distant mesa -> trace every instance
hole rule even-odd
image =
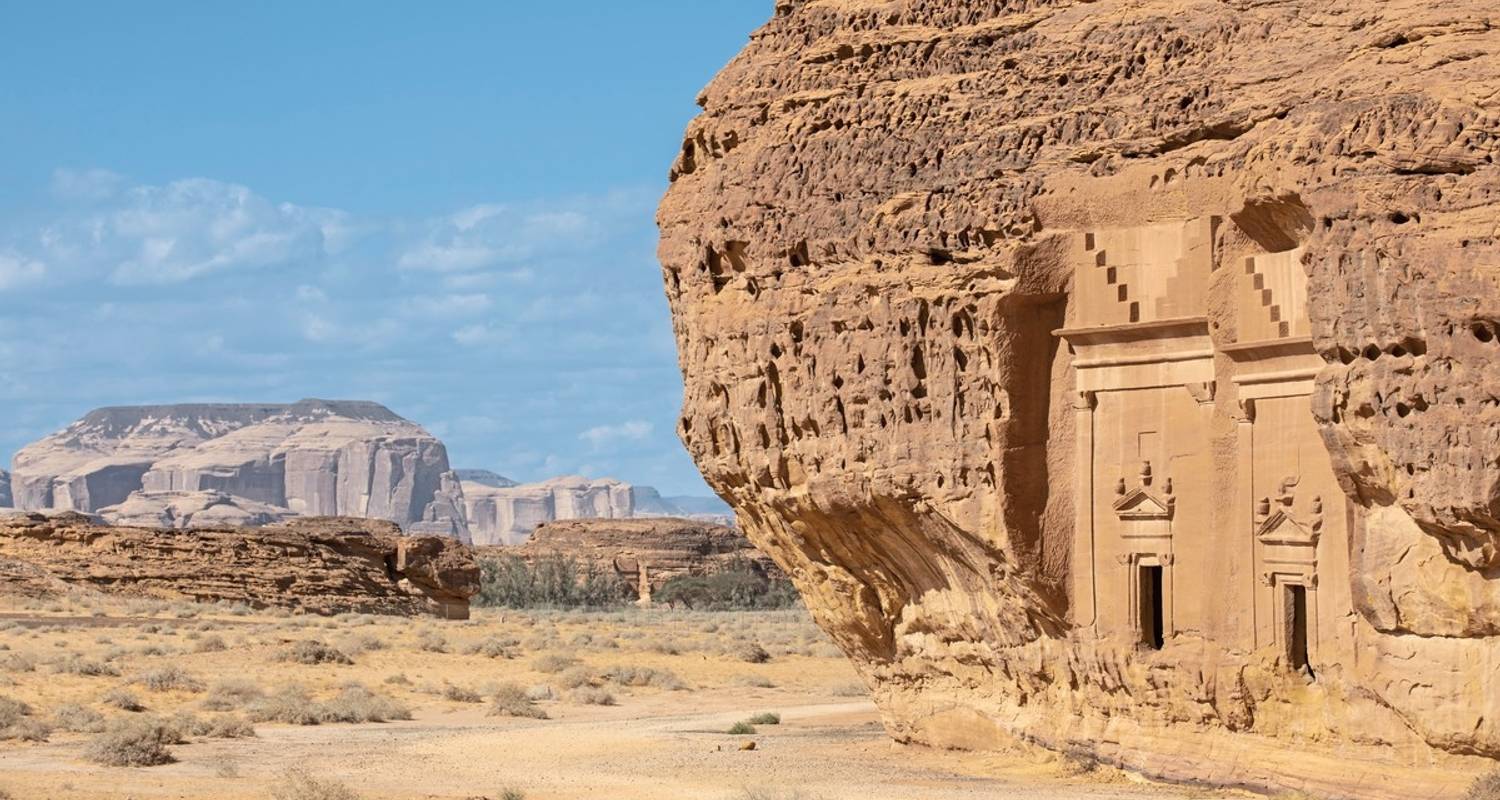
[[[610,478],[592,479],[580,476],[564,476],[536,483],[501,486],[469,480],[463,481],[462,490],[473,543],[477,545],[516,545],[524,543],[540,525],[561,520],[590,519],[625,519],[649,517],[681,517],[719,524],[730,524],[733,519],[731,510],[718,499],[690,498],[693,511],[663,496],[653,487],[634,485]],[[484,471],[463,470],[465,475]]]
[[[305,400],[291,404],[194,404],[101,408],[15,454],[9,485],[14,507],[27,511],[68,510],[97,515],[109,523],[177,527],[266,524],[293,516],[337,516],[390,520],[410,532],[448,536],[468,542],[459,478],[450,469],[445,445],[418,425],[373,402]]]
[[[507,488],[517,486],[519,482],[488,470],[480,469],[459,469],[454,472],[462,483],[473,483],[493,488]]]

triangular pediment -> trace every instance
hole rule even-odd
[[[1137,519],[1170,520],[1173,512],[1173,504],[1171,500],[1158,495],[1147,488],[1141,487],[1130,491],[1118,498],[1112,507],[1121,519]]]
[[[1305,545],[1312,546],[1318,544],[1318,533],[1299,522],[1283,511],[1275,511],[1259,527],[1257,535],[1261,542],[1271,544]]]

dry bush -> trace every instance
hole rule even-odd
[[[564,671],[558,678],[558,683],[565,689],[575,689],[593,684],[593,675],[591,670],[584,666],[577,666]]]
[[[730,647],[728,653],[737,659],[750,663],[764,663],[770,660],[770,655],[760,644],[753,642],[743,642]]]
[[[403,673],[396,673],[384,678],[383,683],[390,685],[410,686],[412,681]]]
[[[865,697],[869,695],[869,690],[864,684],[856,682],[843,683],[831,688],[829,693],[839,697]]]
[[[118,687],[107,692],[100,697],[100,702],[123,711],[136,712],[144,711],[145,707],[134,693],[122,687]]]
[[[470,688],[458,686],[450,684],[445,684],[442,690],[442,695],[444,699],[455,702],[468,703],[478,703],[483,702],[483,697],[479,692]]]
[[[179,711],[167,720],[167,724],[175,730],[182,741],[191,738],[218,738],[222,739],[255,737],[255,733],[252,725],[243,718],[232,715],[218,715],[204,718],[187,711]]]
[[[36,669],[37,662],[35,657],[25,653],[13,652],[0,657],[0,671],[25,673],[32,672]]]
[[[89,677],[117,677],[121,674],[117,669],[105,663],[90,660],[74,655],[52,663],[55,672],[63,674],[70,674]]]
[[[514,648],[520,643],[512,637],[499,637],[491,636],[476,642],[472,643],[465,647],[464,653],[470,655],[480,655],[491,658],[515,658]]]
[[[758,674],[749,673],[736,676],[730,681],[734,685],[755,688],[775,688],[775,683],[768,678]]]
[[[575,690],[569,694],[569,700],[575,704],[588,705],[611,706],[616,705],[616,699],[613,694],[601,688],[583,687]]]
[[[215,634],[203,638],[197,641],[193,649],[195,653],[202,653],[221,652],[226,650],[227,646],[223,638]]]
[[[166,691],[176,691],[199,692],[203,691],[204,687],[203,683],[179,667],[175,666],[168,666],[147,671],[132,678],[131,683],[140,685],[151,691],[161,692]]]
[[[1478,778],[1469,786],[1462,800],[1500,800],[1500,768]]]
[[[341,651],[319,640],[302,640],[293,644],[278,656],[278,660],[310,665],[325,664],[333,664],[350,665],[354,663],[350,657]]]
[[[180,740],[179,733],[162,720],[149,717],[132,717],[115,720],[104,731],[93,738],[85,747],[84,756],[87,760],[106,766],[123,767],[143,767],[170,763],[175,760],[167,746]]]
[[[65,731],[80,733],[97,733],[103,731],[105,727],[105,720],[102,714],[87,707],[74,703],[70,703],[59,706],[52,711],[51,715],[53,726]]]
[[[259,686],[250,681],[241,679],[232,679],[217,682],[210,688],[208,693],[199,705],[205,711],[228,711],[237,709],[248,703],[265,695]]]
[[[438,653],[448,653],[448,646],[446,638],[441,634],[434,630],[429,629],[421,632],[417,638],[417,644],[420,651]]]
[[[746,721],[753,725],[779,725],[781,722],[781,717],[778,713],[770,712],[762,712],[751,717]]]
[[[340,642],[340,649],[349,653],[362,653],[387,649],[385,642],[377,636],[369,633],[362,633],[346,637]]]
[[[579,664],[579,659],[571,655],[554,653],[541,656],[532,661],[532,667],[535,671],[548,674],[560,673]]]
[[[9,740],[38,742],[46,741],[51,732],[51,726],[41,720],[32,717],[30,707],[21,701],[6,697],[0,697],[0,740]]]
[[[347,786],[335,780],[316,778],[304,769],[294,768],[284,773],[281,780],[272,788],[271,795],[274,800],[359,800],[359,795]]]
[[[381,722],[396,720],[408,720],[412,717],[410,709],[399,702],[378,694],[359,684],[348,684],[333,699],[321,704],[320,711],[321,721],[350,723]]]
[[[546,711],[538,707],[528,695],[527,691],[517,684],[505,683],[496,687],[493,693],[490,708],[488,712],[489,716],[505,716],[538,719],[548,719]]]
[[[281,688],[273,694],[255,699],[247,705],[246,712],[252,721],[260,723],[272,722],[296,725],[315,725],[322,721],[318,705],[304,687],[292,683]]]
[[[672,670],[628,665],[615,665],[604,672],[604,678],[622,686],[637,687],[652,687],[667,690],[679,690],[687,688],[682,680]]]
[[[749,722],[741,721],[733,724],[725,733],[732,735],[750,735],[756,732],[755,728]]]

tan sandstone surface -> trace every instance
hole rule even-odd
[[[479,591],[479,569],[469,548],[443,536],[404,536],[394,523],[361,519],[303,518],[251,530],[237,528],[181,530],[99,525],[78,514],[45,515],[35,513],[0,516],[0,591],[50,595],[71,586],[132,597],[240,604],[255,608],[271,607],[320,614],[357,612],[467,619],[470,599]]]
[[[874,686],[887,729],[900,740],[988,747],[1018,736],[1168,777],[1359,798],[1451,797],[1500,755],[1500,400],[1500,250],[1495,237],[1500,75],[1500,13],[1490,2],[1043,0],[780,0],[771,19],[702,94],[659,213],[662,267],[687,385],[679,432],[712,486],[732,504],[749,537],[787,569],[819,619]]]

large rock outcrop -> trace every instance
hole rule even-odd
[[[377,404],[365,402],[306,400],[290,405],[205,404],[109,408],[93,411],[66,429],[20,450],[12,461],[16,506],[22,510],[66,509],[90,514],[116,505],[165,508],[183,493],[214,492],[308,516],[347,516],[389,520],[417,532],[466,537],[461,488],[449,467],[445,445],[421,428]]]
[[[712,575],[732,566],[745,568],[770,578],[785,578],[771,559],[754,548],[742,532],[730,527],[686,519],[658,518],[654,519],[580,519],[550,522],[539,525],[525,543],[512,547],[479,549],[480,556],[515,556],[532,563],[552,557],[572,559],[583,565],[591,565],[602,574],[616,574],[625,585],[633,589],[639,601],[650,602],[652,592],[674,577],[686,575]]]
[[[360,519],[303,518],[254,530],[230,529],[169,530],[99,525],[74,512],[50,515],[31,513],[0,517],[0,575],[16,576],[15,582],[0,581],[0,588],[15,590],[69,584],[127,596],[243,603],[257,608],[274,607],[324,614],[351,612],[469,618],[469,599],[479,591],[479,570],[470,548],[447,537],[408,537],[392,522]]]
[[[1500,17],[1488,2],[1168,2],[1164,0],[778,0],[774,17],[701,95],[659,214],[663,274],[687,384],[679,435],[753,540],[789,571],[817,617],[869,678],[893,736],[930,743],[984,745],[1014,734],[1168,777],[1303,789],[1316,797],[1451,797],[1500,745],[1500,385],[1500,247],[1492,227],[1500,208]]]
[[[11,508],[14,504],[11,488],[11,481],[10,474],[4,470],[0,470],[0,508]]]
[[[726,523],[730,521],[726,514],[700,513],[701,505],[693,504],[694,511],[685,510],[650,486],[637,486],[610,478],[592,479],[580,476],[564,476],[529,484],[519,484],[492,473],[476,470],[463,470],[462,494],[466,505],[465,512],[473,543],[477,545],[513,545],[523,543],[540,524],[561,520],[582,519],[624,519],[640,517],[688,517],[711,523]]]

